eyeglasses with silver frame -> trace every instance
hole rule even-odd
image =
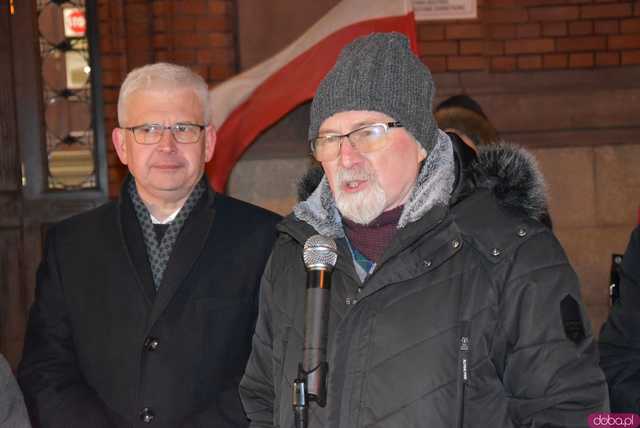
[[[386,136],[390,128],[398,128],[402,127],[401,122],[390,122],[386,123],[375,123],[364,125],[345,134],[337,135],[331,134],[320,136],[310,140],[310,148],[314,158],[320,162],[331,161],[339,157],[343,139],[346,138],[351,144],[354,149],[361,153],[370,153],[384,149],[388,145],[389,140]]]
[[[124,129],[132,132],[136,143],[146,145],[153,145],[160,142],[165,131],[170,130],[173,137],[176,142],[182,144],[192,144],[198,142],[202,134],[202,130],[206,128],[206,125],[195,124],[191,123],[177,123],[170,125],[166,125],[155,123],[148,123],[132,127],[122,127]]]

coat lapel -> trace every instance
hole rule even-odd
[[[122,241],[122,246],[125,251],[131,267],[135,273],[137,281],[142,293],[145,297],[145,301],[150,307],[155,298],[156,291],[153,285],[153,279],[152,274],[148,260],[145,242],[132,204],[127,194],[128,182],[131,178],[130,175],[125,181],[122,188],[119,202],[118,217],[118,223],[120,234]]]
[[[214,204],[214,193],[209,188],[187,219],[175,243],[166,269],[154,303],[148,326],[150,329],[163,312],[186,277],[192,269],[194,264],[202,251],[210,233],[215,214]]]

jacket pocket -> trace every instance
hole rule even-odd
[[[460,326],[460,330],[458,344],[458,358],[457,381],[456,406],[456,421],[455,428],[462,428],[464,425],[464,404],[466,387],[469,382],[470,374],[470,348],[471,344],[470,337],[470,326],[469,321],[461,321]]]

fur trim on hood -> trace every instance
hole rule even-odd
[[[544,180],[533,155],[524,149],[510,144],[480,145],[478,157],[467,167],[464,181],[459,198],[463,198],[478,189],[489,189],[502,207],[520,212],[530,218],[550,226],[547,204],[547,195]],[[409,201],[405,205],[398,225],[398,229],[421,218],[425,213],[436,205],[453,203],[450,196],[453,192],[454,174],[453,151],[450,138],[440,130],[438,142],[424,163]],[[298,197],[301,202],[294,207],[294,214],[297,218],[310,224],[320,233],[333,238],[339,238],[344,236],[341,219],[327,181],[320,166],[315,166],[308,171],[298,184]]]
[[[523,213],[530,218],[551,226],[549,218],[546,185],[535,158],[531,153],[520,147],[505,143],[480,146],[478,158],[470,166],[468,171],[469,177],[476,187],[491,190],[499,204],[504,207]]]

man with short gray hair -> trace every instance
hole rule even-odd
[[[167,428],[209,426],[238,428],[247,424],[236,389],[250,351],[250,339],[256,318],[258,282],[273,242],[278,215],[212,191],[204,174],[204,164],[212,157],[216,142],[216,132],[210,122],[207,82],[187,68],[162,62],[131,71],[123,83],[118,102],[119,126],[111,133],[117,155],[130,172],[123,184],[119,200],[61,222],[48,231],[44,257],[38,272],[36,298],[31,310],[23,358],[19,368],[19,379],[35,427],[84,428],[151,426]]]
[[[279,225],[279,236],[262,279],[260,307],[252,353],[239,389],[252,427],[288,427],[299,426],[340,428],[587,427],[589,413],[607,410],[607,393],[588,319],[580,299],[579,282],[556,238],[539,220],[547,213],[543,182],[531,154],[506,145],[483,146],[475,159],[462,163],[460,142],[438,129],[430,108],[435,88],[430,73],[411,51],[407,38],[397,33],[378,33],[356,39],[342,51],[335,66],[322,81],[312,101],[309,134],[311,152],[324,170],[323,178]],[[335,241],[337,258],[331,277],[326,365],[310,357],[303,359],[303,343],[310,350],[321,349],[316,340],[303,341],[307,325],[321,310],[305,312],[305,266],[301,257],[307,242],[323,241],[319,254],[332,247],[330,240]],[[314,376],[313,394],[304,394],[304,380],[321,372],[327,366],[326,406],[322,406],[323,390]],[[326,331],[313,322],[311,331]],[[319,292],[309,294],[308,304]]]

